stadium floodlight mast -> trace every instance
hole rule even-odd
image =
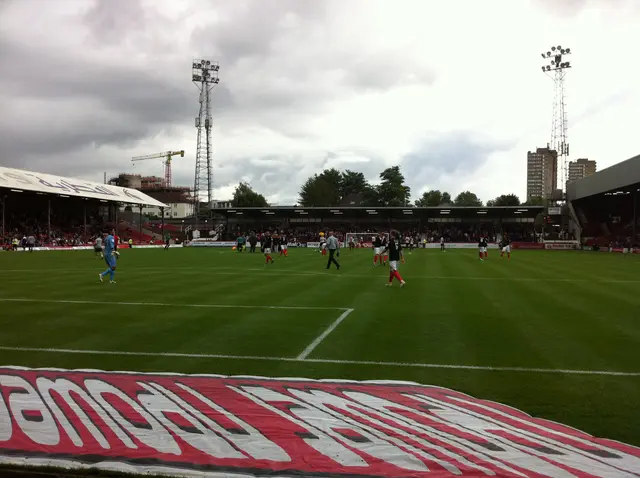
[[[213,89],[219,82],[218,74],[219,68],[218,63],[203,59],[193,59],[192,64],[192,81],[197,87],[199,91],[199,113],[194,123],[197,129],[197,141],[194,190],[194,213],[197,226],[203,202],[209,208],[211,204],[213,184],[212,179],[212,156],[211,133],[212,124],[210,95]]]
[[[554,89],[550,148],[557,151],[560,168],[560,188],[566,192],[566,186],[568,171],[569,145],[567,135],[568,124],[566,112],[565,89],[565,81],[568,70],[571,68],[571,63],[565,58],[572,53],[570,48],[565,48],[560,45],[555,46],[551,46],[547,52],[540,53],[545,62],[542,66],[542,71],[554,81]]]

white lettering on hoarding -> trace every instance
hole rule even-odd
[[[231,459],[246,459],[242,453],[235,449],[226,441],[207,428],[199,421],[176,403],[150,385],[143,382],[137,384],[150,393],[138,393],[138,398],[143,406],[165,427],[181,438],[192,447],[204,453],[213,457]],[[192,431],[178,425],[168,418],[171,414],[178,415],[191,425]]]
[[[527,476],[512,468],[501,461],[496,460],[476,449],[468,446],[467,442],[464,438],[448,433],[443,429],[436,428],[416,421],[405,415],[400,414],[399,411],[404,411],[408,413],[428,418],[427,414],[383,398],[359,392],[344,391],[345,395],[357,402],[370,407],[387,419],[397,423],[399,427],[413,431],[415,433],[404,435],[414,440],[420,435],[426,435],[447,445],[447,450],[455,450],[467,457],[473,457],[480,461],[485,462],[514,475],[525,477]],[[495,473],[463,458],[457,452],[452,455],[463,464],[472,468],[476,468],[486,474],[491,475]],[[451,455],[452,451],[440,451],[446,455]],[[434,443],[428,442],[428,446],[435,447]]]
[[[407,449],[413,453],[426,459],[437,463],[452,474],[461,475],[460,469],[454,465],[420,449],[412,446],[401,440],[382,432],[379,428],[366,426],[366,421],[391,429],[393,428],[365,414],[358,411],[358,407],[374,413],[375,411],[337,395],[317,390],[303,391],[296,389],[288,389],[289,393],[329,415],[345,421],[353,426],[365,428],[371,435],[376,435],[379,439],[389,441]],[[408,468],[405,462],[407,455],[398,454],[396,449],[380,447],[376,442],[372,444],[380,449],[377,457],[387,462],[403,468]],[[349,415],[354,415],[362,419],[361,421],[355,420],[344,414],[337,415],[334,408],[346,411]],[[389,454],[385,457],[379,456],[385,452]],[[393,429],[395,434],[399,430]]]
[[[289,403],[289,411],[299,419],[324,433],[335,441],[356,449],[370,456],[407,470],[425,472],[429,470],[425,464],[414,456],[371,433],[361,426],[350,423],[313,406],[309,406],[303,402],[294,398],[263,387],[242,387],[245,391],[267,402],[282,402]],[[346,430],[353,432],[353,436],[345,434]]]
[[[11,439],[12,435],[12,425],[11,416],[8,408],[3,397],[2,393],[0,393],[0,442],[7,441]]]
[[[12,414],[17,425],[32,441],[41,445],[51,446],[56,445],[60,442],[60,435],[54,419],[52,415],[33,386],[22,377],[7,375],[0,375],[0,387],[19,389],[19,391],[14,390],[10,392],[8,400]]]
[[[93,379],[88,379],[83,382],[91,395],[109,414],[112,418],[130,434],[145,445],[162,453],[181,455],[181,449],[167,430],[149,413],[137,402],[115,386],[101,380]],[[133,424],[108,401],[103,396],[108,394],[113,395],[130,407],[133,411],[147,422],[143,424]],[[128,448],[138,448],[129,438],[123,441]]]
[[[550,439],[544,443],[534,441],[536,435],[526,436],[518,430],[478,414],[474,414],[442,401],[422,395],[405,395],[435,407],[431,409],[432,414],[442,420],[442,423],[493,443],[497,446],[503,448],[506,452],[501,458],[506,461],[534,472],[542,473],[551,477],[571,477],[575,475],[546,461],[545,458],[569,467],[599,476],[616,476],[612,472],[617,471],[604,466],[594,460],[585,460],[583,456],[569,453],[552,444]],[[505,432],[519,438],[516,440],[504,437]]]
[[[303,421],[296,418],[269,404],[270,401],[278,401],[278,398],[284,397],[286,402],[291,402],[292,399],[269,389],[258,387],[244,387],[240,388],[229,386],[230,389],[249,399],[270,411],[290,421],[306,431],[306,433],[301,437],[304,442],[321,454],[344,466],[351,467],[367,467],[368,465],[361,457],[336,441],[319,429],[312,426]]]
[[[76,447],[83,447],[83,442],[75,427],[70,422],[64,413],[58,406],[51,394],[53,392],[59,395],[70,409],[74,412],[81,423],[85,426],[92,436],[101,447],[105,449],[110,449],[111,447],[105,436],[78,404],[76,400],[71,396],[71,391],[89,405],[94,413],[119,437],[124,433],[118,426],[83,388],[67,379],[63,378],[59,378],[54,381],[44,377],[37,377],[36,384],[44,400],[53,413],[55,417]]]
[[[263,459],[281,462],[288,462],[291,460],[288,454],[280,447],[267,438],[255,428],[233,415],[223,408],[219,406],[199,392],[181,383],[177,383],[176,385],[196,398],[208,407],[236,424],[241,429],[243,433],[232,433],[212,420],[204,414],[178,397],[170,391],[163,388],[156,384],[153,386],[161,390],[173,399],[179,401],[184,408],[190,411],[212,429],[237,446],[255,459]]]

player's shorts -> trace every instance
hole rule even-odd
[[[485,247],[479,247],[479,252],[483,253],[487,252],[487,248]]]
[[[271,254],[271,248],[264,248],[264,254]]]
[[[324,242],[320,244],[321,249],[325,249],[326,247],[326,242],[325,244]]]
[[[511,248],[510,246],[506,246],[502,248],[502,252],[510,253],[511,252]]]
[[[398,261],[389,261],[389,266],[391,271],[397,271],[398,269]]]
[[[102,252],[102,247],[100,246],[94,246],[94,251],[97,252]],[[32,245],[31,247],[33,247]]]
[[[112,255],[106,255],[105,257],[105,261],[108,266],[108,267],[112,268],[116,267],[116,257]]]
[[[375,247],[374,250],[374,255],[380,255],[382,252],[382,248],[380,247]]]
[[[281,246],[281,250],[287,250],[287,244],[282,244]]]

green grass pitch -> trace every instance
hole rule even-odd
[[[115,286],[97,281],[105,263],[92,252],[8,253],[0,254],[0,364],[25,366],[319,378],[407,380],[450,388],[515,407],[533,415],[557,421],[599,436],[640,446],[638,418],[640,394],[640,256],[583,252],[515,251],[511,261],[501,260],[494,249],[486,262],[478,262],[476,250],[415,250],[399,268],[407,283],[406,288],[384,288],[389,273],[387,267],[373,267],[371,250],[341,253],[342,270],[325,271],[325,259],[312,249],[290,249],[289,257],[265,268],[262,254],[237,253],[225,248],[173,248],[166,253],[157,249],[121,250]]]

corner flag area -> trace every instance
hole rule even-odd
[[[340,271],[326,271],[324,258],[310,248],[291,249],[289,256],[265,267],[261,254],[235,253],[225,248],[124,249],[118,262],[118,284],[100,284],[95,275],[103,268],[91,251],[2,255],[0,362],[32,368],[115,370],[277,377],[298,377],[347,380],[402,380],[443,387],[525,411],[534,417],[555,421],[596,436],[640,446],[640,428],[637,421],[640,398],[640,320],[639,255],[517,250],[510,261],[491,250],[487,260],[479,263],[476,251],[419,249],[408,255],[402,269],[407,286],[386,288],[387,268],[373,267],[370,250],[342,251]]]

